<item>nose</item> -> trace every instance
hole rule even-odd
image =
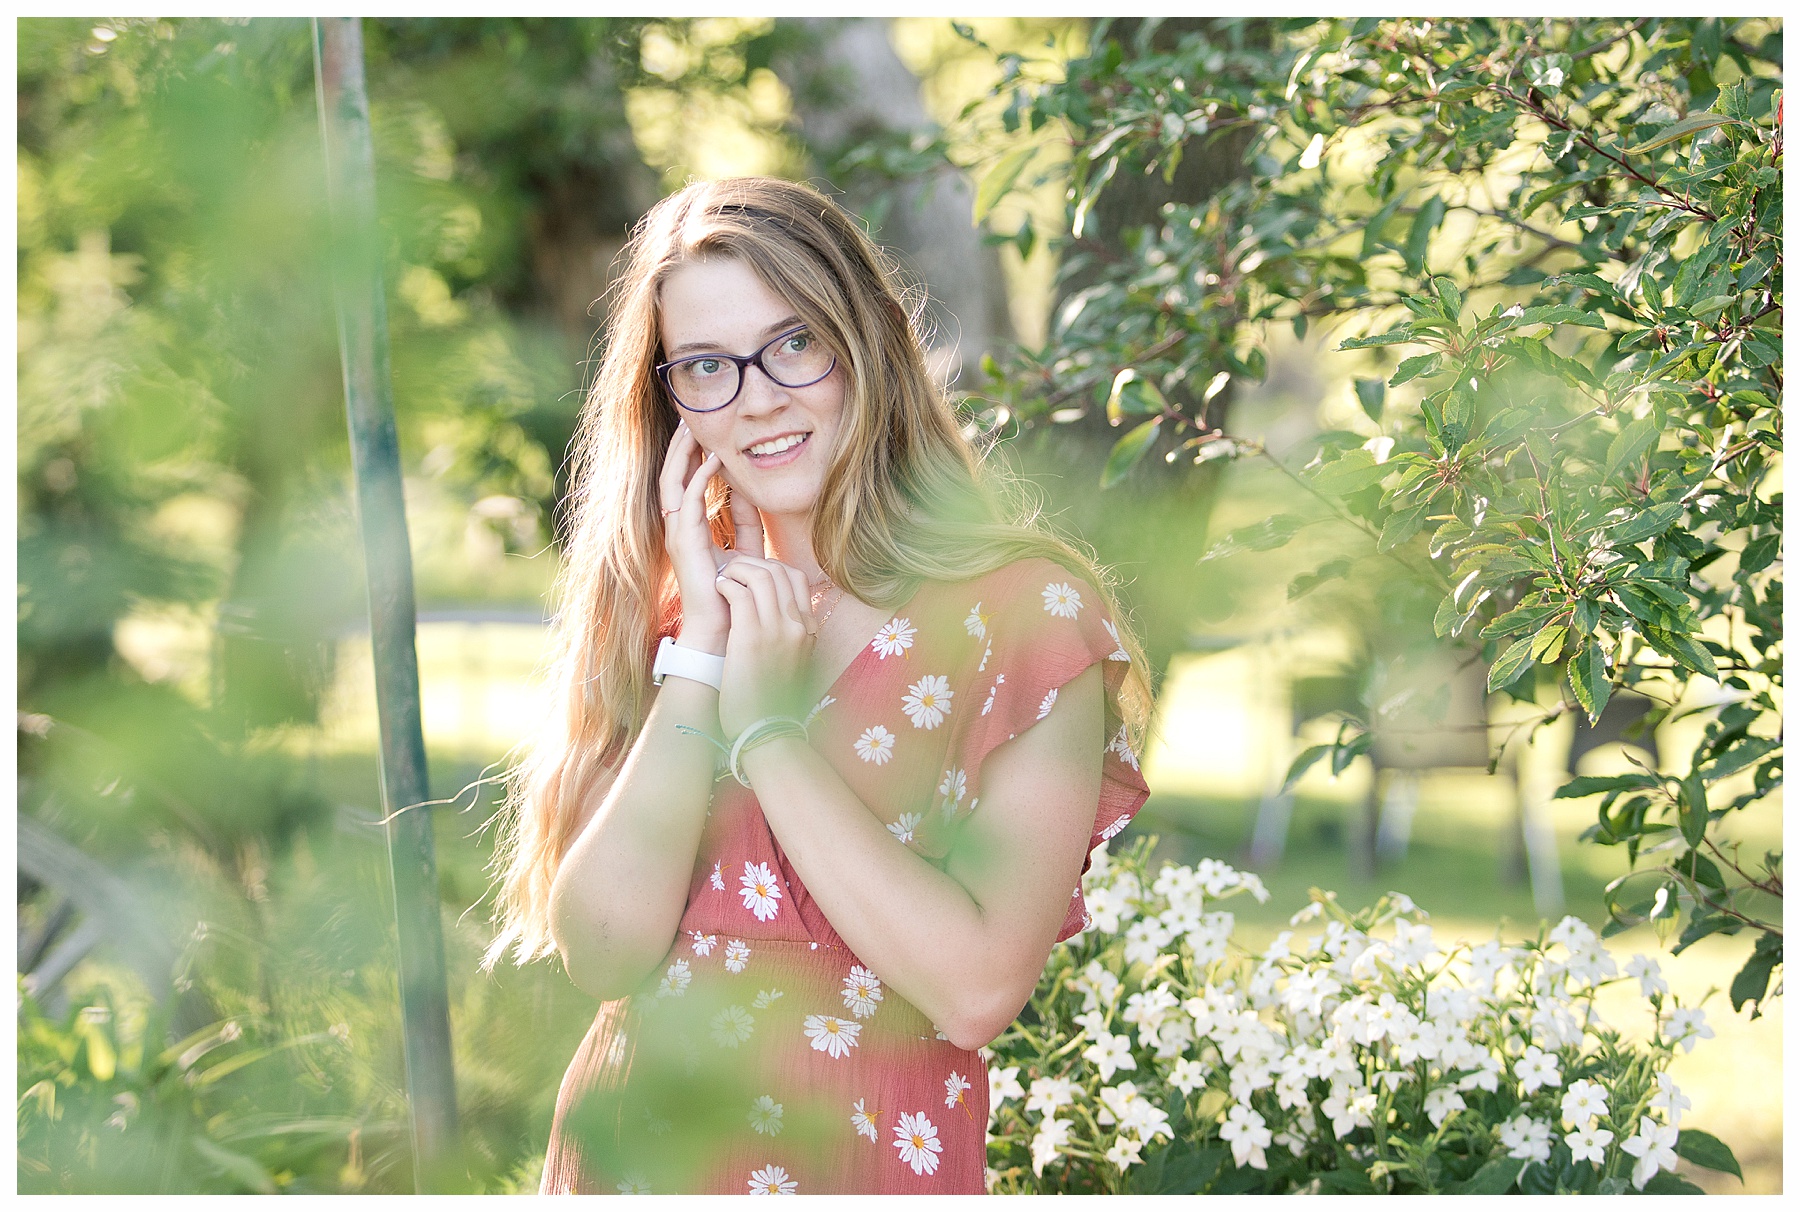
[[[789,389],[777,382],[758,364],[754,363],[743,368],[739,392],[735,405],[740,414],[756,415],[779,407],[787,402]]]

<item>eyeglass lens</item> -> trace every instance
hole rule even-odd
[[[724,407],[736,397],[741,385],[742,368],[736,360],[722,356],[698,356],[676,362],[668,368],[669,385],[681,403],[693,411],[708,411]],[[824,377],[832,368],[835,358],[826,345],[807,331],[801,330],[783,336],[760,352],[756,359],[766,373],[778,384],[788,387],[808,386]]]

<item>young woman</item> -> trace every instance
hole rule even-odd
[[[1008,512],[929,374],[891,269],[854,221],[814,189],[774,179],[739,179],[692,185],[657,205],[635,231],[618,286],[604,363],[585,405],[577,442],[573,532],[561,583],[553,721],[520,770],[501,857],[500,925],[489,963],[510,948],[520,962],[558,953],[574,983],[604,1002],[563,1083],[543,1177],[544,1191],[982,1193],[989,1091],[979,1050],[1009,1025],[1030,996],[1052,945],[1086,924],[1078,882],[1091,848],[1120,831],[1147,795],[1135,757],[1150,703],[1141,659],[1099,568],[1071,546]]]

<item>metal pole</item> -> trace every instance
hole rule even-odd
[[[415,634],[416,611],[390,379],[387,332],[374,187],[374,167],[359,18],[327,18],[314,21],[315,69],[333,234],[331,255],[359,519],[365,562],[379,721],[381,787],[397,923],[400,997],[417,1190],[443,1189],[455,1152],[457,1125],[444,954],[432,826],[421,724]]]

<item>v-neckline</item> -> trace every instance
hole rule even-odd
[[[922,580],[910,597],[888,612],[884,620],[854,652],[849,660],[838,672],[831,682],[823,687],[815,700],[814,714],[818,715],[827,699],[836,701],[836,692],[841,684],[873,649],[883,630],[904,612],[909,613],[932,582]]]

